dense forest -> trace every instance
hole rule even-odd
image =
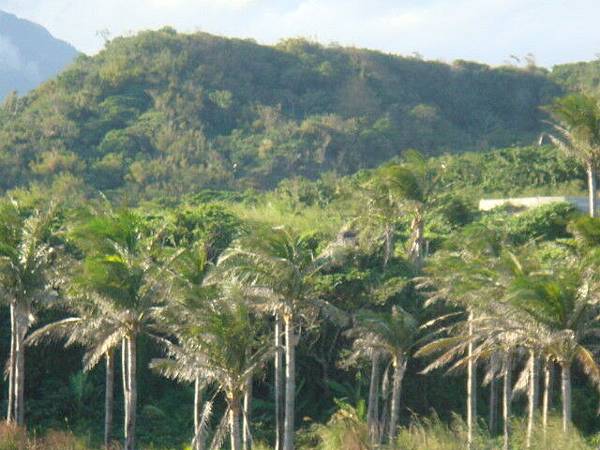
[[[227,39],[204,34],[182,35],[168,29],[111,41],[101,53],[93,58],[81,56],[74,65],[27,97],[6,99],[0,121],[0,187],[4,189],[30,183],[81,183],[96,190],[115,191],[131,197],[178,196],[205,188],[235,189],[275,187],[279,181],[293,174],[314,179],[324,172],[334,172],[343,175],[379,165],[410,147],[430,154],[496,148],[537,142],[545,115],[539,108],[564,89],[542,69],[495,68],[459,60],[451,65],[352,48],[326,47],[300,39],[286,40],[274,47],[261,46],[249,41]]]
[[[271,47],[203,34],[184,35],[165,29],[111,41],[97,57],[82,56],[60,75],[24,97],[8,96],[0,112],[0,275],[0,354],[7,362],[2,402],[8,422],[0,427],[0,449],[270,449],[592,449],[600,442],[598,419],[600,371],[598,349],[600,220],[561,202],[527,210],[505,206],[484,213],[477,208],[480,198],[535,195],[580,195],[594,191],[600,148],[600,103],[592,96],[566,93],[579,90],[595,96],[594,63],[544,68],[493,67],[461,61],[448,65],[351,48],[326,47],[296,38]]]

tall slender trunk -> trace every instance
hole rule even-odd
[[[586,169],[588,181],[588,193],[589,211],[590,217],[594,217],[597,215],[596,188],[596,174],[592,163],[588,163],[586,166]]]
[[[246,383],[246,387],[244,396],[243,407],[243,421],[242,442],[243,450],[250,450],[252,445],[251,424],[252,407],[253,387],[253,381],[251,376]]]
[[[282,341],[283,329],[281,316],[278,312],[275,317],[275,328],[274,332],[275,336],[275,342],[276,352],[274,358],[274,367],[275,375],[274,379],[275,385],[275,418],[276,426],[275,433],[276,437],[275,446],[275,450],[282,450],[283,446],[283,425],[284,421],[283,400],[283,352],[281,351],[283,346],[283,339]]]
[[[284,318],[285,326],[286,371],[285,396],[284,443],[283,450],[294,450],[294,427],[295,391],[296,387],[295,378],[295,349],[296,341],[293,316],[289,315]]]
[[[384,373],[382,380],[381,394],[382,402],[381,415],[379,424],[378,429],[378,436],[379,440],[378,443],[380,443],[382,439],[385,432],[388,428],[390,412],[390,400],[391,392],[389,378],[389,372],[390,368],[388,367]]]
[[[504,376],[503,385],[503,450],[509,450],[510,426],[511,410],[512,388],[512,356],[508,352],[505,357],[504,371],[503,378]]]
[[[383,268],[385,269],[391,258],[394,250],[394,231],[393,227],[390,223],[386,223],[384,230],[384,247]]]
[[[544,361],[544,366],[543,370],[544,374],[544,388],[542,402],[542,424],[544,436],[544,439],[546,439],[547,426],[548,422],[548,414],[550,405],[551,389],[551,376],[550,361],[548,357]]]
[[[105,393],[105,418],[104,441],[105,448],[108,448],[112,438],[113,418],[114,402],[114,373],[115,369],[114,350],[109,350],[106,355]]]
[[[394,441],[396,436],[396,432],[399,416],[399,408],[401,393],[401,386],[405,371],[407,362],[403,355],[400,353],[394,357],[393,365],[394,365],[393,381],[390,419],[389,436],[389,441],[391,445]]]
[[[240,410],[239,399],[234,398],[230,402],[230,408],[229,412],[230,418],[230,436],[231,450],[241,450],[240,421]]]
[[[563,418],[562,419],[563,431],[567,432],[570,427],[572,414],[571,413],[571,367],[569,363],[562,363],[561,366],[561,381],[562,403]]]
[[[528,403],[528,417],[526,441],[526,447],[531,448],[531,440],[533,432],[535,416],[535,411],[537,407],[539,398],[538,387],[539,358],[534,351],[530,352],[529,368]]]
[[[127,369],[129,393],[127,415],[125,419],[125,439],[126,441],[125,450],[135,450],[136,444],[135,438],[136,424],[137,398],[137,359],[136,336],[129,336],[127,339],[127,354],[128,360]]]
[[[8,395],[7,418],[7,422],[14,422],[15,418],[15,388],[16,356],[16,337],[17,333],[16,314],[16,307],[13,300],[11,301],[10,308],[11,330],[9,358],[8,379],[9,386],[8,387]]]
[[[204,450],[204,441],[203,430],[201,429],[202,423],[202,412],[203,390],[201,382],[199,376],[196,376],[194,386],[194,437],[191,446],[193,450]]]
[[[425,255],[424,220],[422,212],[419,207],[415,212],[415,215],[412,221],[411,226],[412,233],[411,246],[409,250],[409,256],[411,260],[417,267],[421,266]]]
[[[474,346],[472,340],[474,332],[473,327],[473,323],[474,317],[473,312],[469,312],[468,325],[468,333],[470,341],[467,350],[468,354],[467,371],[467,448],[470,450],[473,444],[473,440],[474,428],[476,424],[476,362],[473,357]]]
[[[121,348],[121,366],[122,378],[123,392],[124,420],[124,429],[125,435],[127,428],[127,419],[129,415],[129,403],[130,393],[128,370],[128,349],[127,342],[126,338],[123,338]]]
[[[374,351],[371,360],[371,372],[368,403],[367,420],[369,435],[372,443],[375,443],[379,441],[379,394],[380,372],[380,356],[378,352]]]
[[[495,376],[493,376],[490,382],[489,410],[489,421],[488,425],[490,434],[495,434],[497,426],[498,406],[498,384],[497,380]]]
[[[14,384],[15,396],[15,417],[17,425],[24,426],[25,400],[25,335],[27,331],[27,320],[28,322],[27,312],[17,306],[16,311],[16,334],[15,353],[16,357],[15,366],[15,380]]]

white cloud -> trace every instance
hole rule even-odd
[[[502,63],[511,54],[523,55],[532,52],[543,65],[592,58],[600,49],[600,35],[597,31],[596,18],[600,12],[600,4],[595,0],[373,0],[362,0],[0,0],[0,9],[6,9],[45,25],[56,35],[73,43],[85,52],[93,52],[100,48],[102,41],[96,34],[97,30],[108,29],[115,35],[137,30],[171,25],[183,31],[201,30],[224,35],[255,38],[260,42],[271,43],[285,37],[304,36],[315,38],[325,43],[333,41],[348,45],[364,46],[398,53],[409,54],[416,51],[431,59],[473,59],[494,64]]]

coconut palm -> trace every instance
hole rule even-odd
[[[180,253],[175,251],[165,256],[165,249],[161,245],[163,238],[162,233],[146,229],[143,220],[134,213],[126,211],[117,213],[109,212],[87,221],[74,231],[73,237],[86,253],[80,273],[75,282],[93,296],[95,307],[106,322],[110,323],[107,334],[100,345],[93,348],[88,357],[90,365],[104,357],[110,349],[121,345],[122,369],[123,374],[125,450],[135,449],[135,439],[137,396],[137,338],[143,334],[154,338],[160,331],[160,314],[170,297],[173,285],[170,269]]]
[[[58,282],[51,270],[55,258],[53,249],[49,243],[57,213],[56,205],[51,205],[47,210],[29,213],[21,209],[17,202],[5,201],[0,204],[0,294],[10,304],[11,330],[10,354],[7,368],[9,384],[7,421],[14,421],[19,425],[24,425],[25,403],[25,339],[28,331],[35,319],[34,314],[36,305],[46,302],[57,295],[56,287]]]
[[[367,412],[367,425],[370,442],[375,443],[379,441],[380,431],[379,406],[379,399],[380,395],[379,388],[381,384],[381,373],[382,357],[377,346],[375,336],[367,331],[368,329],[360,319],[360,315],[356,315],[354,319],[354,324],[352,328],[346,331],[346,336],[353,339],[352,344],[352,352],[343,365],[350,365],[360,359],[368,359],[371,365],[371,371],[369,381],[369,390]]]
[[[471,448],[473,440],[476,417],[476,367],[477,359],[475,351],[477,341],[480,335],[475,328],[477,313],[491,301],[501,298],[503,294],[503,284],[498,282],[501,272],[496,270],[500,262],[501,246],[500,236],[492,230],[480,225],[474,225],[467,228],[428,261],[424,276],[419,279],[418,287],[429,294],[428,306],[442,299],[451,305],[465,310],[466,314],[445,314],[434,320],[425,324],[424,328],[431,328],[451,319],[458,322],[433,332],[429,341],[418,350],[417,356],[425,356],[437,353],[443,353],[425,371],[429,371],[448,364],[466,352],[467,388],[467,447]]]
[[[31,333],[26,340],[26,345],[37,345],[43,342],[63,341],[65,346],[80,345],[87,349],[83,359],[85,372],[94,368],[99,362],[98,356],[104,348],[105,352],[102,356],[105,361],[105,404],[104,443],[105,447],[109,447],[113,437],[114,385],[115,369],[115,346],[114,337],[119,325],[111,322],[109,317],[105,317],[97,306],[100,302],[96,299],[94,294],[82,297],[77,294],[75,287],[71,294],[67,294],[65,308],[73,315],[41,327]]]
[[[335,308],[320,299],[314,287],[314,283],[319,273],[333,258],[332,253],[321,257],[315,255],[315,240],[309,237],[283,227],[265,229],[257,228],[253,234],[235,243],[221,258],[218,264],[221,272],[236,277],[252,288],[252,294],[255,298],[254,306],[257,310],[272,313],[275,317],[275,348],[281,347],[281,326],[283,325],[285,356],[285,391],[283,441],[283,450],[290,450],[294,449],[295,399],[296,382],[295,359],[295,349],[299,339],[298,326],[302,319],[313,320],[322,309],[336,318],[345,319]],[[277,379],[281,364],[276,357],[275,363],[276,377],[276,406],[282,395]]]
[[[565,260],[561,267],[557,267],[550,273],[533,274],[516,280],[513,288],[517,295],[516,307],[548,330],[548,336],[545,340],[543,351],[548,359],[557,363],[561,369],[561,385],[563,412],[563,429],[567,431],[571,422],[571,370],[574,363],[580,364],[588,377],[595,383],[600,383],[600,368],[594,356],[598,349],[593,339],[600,334],[600,324],[597,319],[600,308],[595,290],[591,288],[590,270],[582,267],[575,260]]]
[[[394,244],[394,223],[402,214],[409,214],[411,218],[410,230],[411,230],[407,251],[409,258],[415,265],[420,266],[427,252],[424,234],[425,226],[425,214],[435,201],[434,192],[439,180],[439,168],[431,166],[423,155],[413,149],[404,153],[402,163],[388,164],[375,171],[372,178],[365,186],[368,192],[369,200],[368,216],[371,221],[374,219],[383,226],[384,248],[384,268],[392,255]]]
[[[393,306],[391,313],[380,314],[368,311],[364,311],[357,315],[357,320],[360,324],[356,331],[360,330],[364,337],[358,338],[367,340],[372,352],[384,358],[389,358],[392,369],[392,386],[389,427],[387,431],[389,441],[393,442],[396,435],[400,409],[401,387],[410,353],[416,341],[419,327],[415,318],[408,312],[397,306]]]
[[[597,99],[585,94],[572,94],[556,100],[548,109],[556,119],[557,123],[553,124],[557,135],[551,135],[551,140],[568,155],[574,158],[582,164],[587,173],[589,205],[589,215],[594,218],[597,214],[597,200],[596,195],[597,185],[596,181],[598,166],[600,159],[600,105]]]
[[[220,440],[228,418],[229,423],[231,450],[241,450],[242,436],[240,426],[240,419],[243,413],[242,402],[248,387],[248,381],[261,370],[266,361],[272,358],[274,350],[273,346],[267,343],[266,336],[256,324],[249,305],[244,300],[242,292],[233,286],[227,286],[218,298],[201,302],[194,307],[187,303],[184,309],[177,308],[177,313],[172,316],[171,328],[177,339],[177,344],[166,343],[169,358],[154,360],[151,366],[169,378],[196,383],[200,380],[216,384],[227,400],[227,409],[219,427],[215,432],[215,439],[211,447],[220,448],[221,444]],[[212,402],[207,402],[203,416],[196,429],[195,443],[200,442],[208,417],[208,413],[212,408]]]

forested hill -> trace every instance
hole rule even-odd
[[[293,38],[270,48],[247,40],[227,39],[204,34],[178,34],[169,28],[114,40],[95,57],[81,57],[57,78],[21,99],[9,98],[0,113],[0,190],[31,183],[81,183],[91,188],[124,193],[129,197],[183,194],[204,188],[267,188],[292,175],[315,177],[327,170],[346,175],[365,167],[373,167],[398,155],[403,149],[415,148],[429,154],[491,148],[533,143],[541,131],[543,114],[540,108],[563,90],[543,69],[491,68],[485,65],[458,61],[451,65],[351,48],[326,47]]]
[[[17,91],[22,94],[34,88],[44,81],[54,76],[73,60],[78,53],[74,47],[51,36],[49,32],[41,26],[0,10],[0,100],[13,91]]]

